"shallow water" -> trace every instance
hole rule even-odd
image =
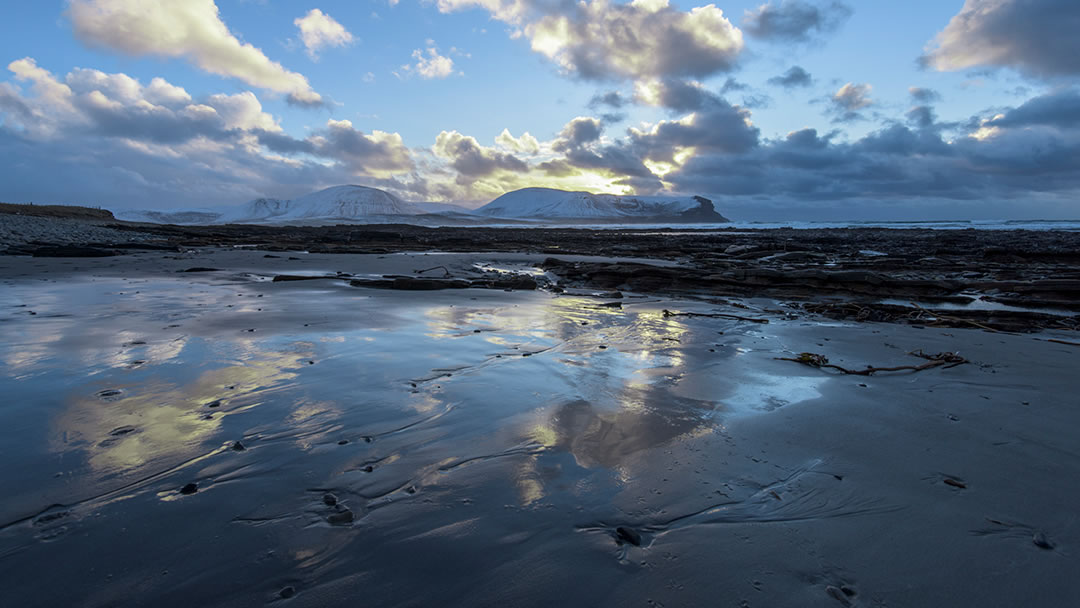
[[[1,439],[6,465],[0,474],[7,496],[0,507],[0,566],[6,574],[6,596],[25,604],[111,606],[131,599],[234,607],[282,601],[313,606],[362,597],[376,604],[422,605],[643,603],[666,584],[660,571],[677,565],[678,553],[708,570],[708,549],[694,548],[703,528],[843,518],[890,511],[894,507],[874,496],[854,495],[820,458],[769,463],[754,445],[736,450],[726,425],[822,396],[828,375],[772,359],[793,352],[776,327],[719,319],[663,315],[663,309],[712,310],[700,303],[651,301],[628,294],[620,308],[604,307],[600,298],[483,290],[407,293],[360,289],[335,281],[268,283],[263,273],[225,273],[177,278],[77,278],[9,281],[0,293]],[[710,598],[708,587],[666,589],[670,597],[692,603]],[[43,587],[43,575],[66,583]],[[655,544],[674,533],[681,541]]]

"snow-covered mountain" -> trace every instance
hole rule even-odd
[[[476,214],[494,218],[605,221],[628,221],[723,222],[729,221],[718,213],[710,200],[699,196],[625,196],[566,191],[546,188],[526,188],[505,194],[491,202],[475,210]]]
[[[267,198],[259,198],[224,213],[215,223],[287,223],[311,221],[350,221],[365,220],[381,216],[418,215],[425,211],[382,190],[358,185],[344,185],[329,188],[290,200]]]
[[[475,209],[470,209],[457,204],[436,202],[418,202],[410,204],[418,208],[424,213],[439,213],[466,214],[470,215],[474,213]]]

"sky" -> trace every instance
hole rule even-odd
[[[187,209],[239,204],[258,197],[290,198],[342,183],[378,187],[408,200],[481,205],[508,191],[533,186],[635,195],[689,194],[710,197],[722,213],[736,219],[1080,219],[1080,18],[1077,0],[915,0],[892,2],[841,0],[695,1],[431,0],[43,0],[4,3],[0,32],[0,201],[81,204],[116,209]]]

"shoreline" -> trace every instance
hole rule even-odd
[[[1072,373],[1080,348],[1068,344],[1072,329],[1011,333],[909,319],[910,324],[830,319],[804,309],[838,294],[834,289],[803,289],[802,301],[754,284],[744,293],[718,293],[719,278],[692,284],[719,267],[706,255],[666,258],[648,241],[599,243],[593,256],[497,252],[325,253],[209,246],[117,251],[122,255],[87,258],[0,256],[1,389],[13,405],[0,413],[0,440],[13,454],[4,481],[12,496],[0,512],[0,557],[12,601],[105,606],[123,602],[134,586],[144,602],[188,601],[208,606],[321,606],[355,597],[396,605],[696,605],[807,606],[1071,604],[1080,599],[1073,577],[1080,532],[1070,506],[1080,494],[1080,456],[1072,445],[1080,414],[1070,403]],[[915,353],[958,352],[965,364],[857,376],[787,360],[809,351],[849,370],[925,364]],[[723,254],[735,268],[797,263],[766,259],[776,235],[767,235],[760,248]],[[36,574],[45,570],[66,584],[42,590]],[[404,278],[401,288],[371,288],[362,281]],[[1007,261],[985,271],[1001,274],[1026,266]],[[620,245],[645,257],[605,256]],[[1030,274],[1047,273],[1065,264],[1045,262]],[[436,289],[459,280],[470,287]]]

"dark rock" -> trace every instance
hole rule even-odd
[[[338,504],[338,499],[334,494],[330,493],[325,493],[322,497],[323,503],[328,506],[332,507]]]
[[[328,523],[335,525],[344,525],[351,524],[355,518],[354,513],[348,509],[343,509],[343,510],[330,514],[327,518]]]
[[[622,543],[628,543],[634,546],[640,546],[642,540],[640,534],[635,530],[628,527],[621,526],[616,528],[615,533],[617,542]]]
[[[1053,550],[1055,546],[1042,531],[1035,531],[1032,538],[1034,545],[1042,549],[1049,550]]]
[[[245,451],[246,447],[239,441],[237,441],[232,444],[231,449],[234,451]]]
[[[278,594],[280,598],[284,599],[288,599],[293,597],[296,592],[293,586],[286,586],[280,590]]]
[[[188,483],[179,490],[180,494],[187,495],[192,495],[198,491],[198,485],[195,483]]]
[[[220,270],[216,268],[206,267],[191,267],[177,272],[185,273],[206,272],[215,272]]]
[[[222,403],[220,399],[219,400],[215,400],[207,404],[207,407],[211,408],[215,408],[220,407]]]

